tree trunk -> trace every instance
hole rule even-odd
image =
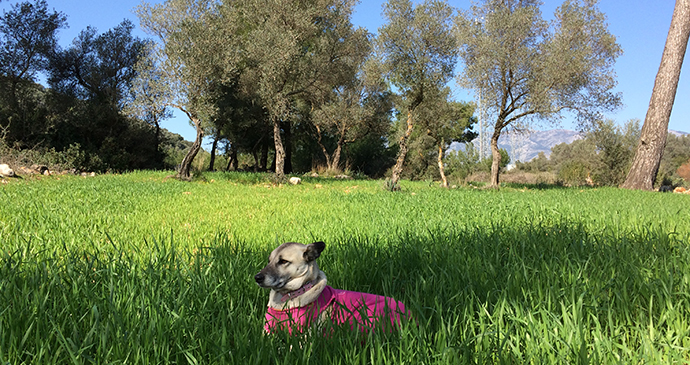
[[[254,160],[253,168],[253,172],[258,172],[259,168],[259,155],[256,149],[253,149],[251,153]]]
[[[648,110],[636,151],[630,170],[625,181],[621,187],[629,189],[652,190],[655,182],[668,133],[668,125],[675,97],[681,69],[690,34],[690,0],[677,0],[665,46],[659,70],[657,74]]]
[[[231,165],[236,172],[238,168],[238,160],[237,151],[236,147],[234,143],[231,143],[229,153],[229,159],[228,164],[226,168],[226,171],[230,171]]]
[[[448,188],[448,183],[447,178],[445,174],[443,162],[443,146],[444,142],[442,138],[441,141],[439,145],[438,146],[438,155],[437,159],[439,170],[441,177],[442,181],[442,185],[440,185],[444,188]]]
[[[273,127],[274,131],[275,155],[275,174],[276,180],[281,181],[285,179],[284,167],[285,161],[285,152],[282,141],[281,136],[280,120],[278,118],[274,118]]]
[[[154,139],[156,155],[155,158],[155,162],[156,168],[161,168],[163,165],[164,156],[160,144],[160,125],[158,121],[155,121],[155,132]]]
[[[267,139],[263,138],[260,163],[259,167],[261,171],[266,171],[267,169],[268,153],[269,147],[269,143]]]
[[[232,144],[229,150],[226,150],[226,155],[228,155],[228,163],[226,167],[225,171],[230,171],[231,165],[233,161],[232,150]]]
[[[317,134],[318,138],[317,139],[317,143],[320,147],[321,148],[326,160],[327,169],[330,170],[332,167],[331,157],[322,141],[322,135],[320,127],[316,125]]]
[[[217,132],[213,140],[211,152],[209,168],[210,171],[215,171],[214,167],[216,155],[217,146],[219,138],[219,134]]]
[[[331,166],[328,168],[332,171],[340,171],[339,169],[341,154],[344,142],[342,142],[342,138],[338,143],[336,148],[333,154],[333,157],[331,162]]]
[[[501,131],[500,127],[494,131],[491,139],[490,146],[491,146],[492,158],[491,174],[490,185],[491,188],[499,188],[499,177],[501,156],[500,151],[498,147],[498,140],[500,136]]]
[[[284,135],[284,152],[285,158],[284,169],[284,173],[289,174],[293,172],[292,161],[292,143],[291,122],[289,121],[284,121],[282,124]]]
[[[407,127],[405,132],[400,139],[399,144],[400,147],[396,163],[393,168],[391,177],[390,182],[390,188],[393,190],[397,189],[406,156],[409,149],[408,143],[413,129],[412,111],[408,109]]]
[[[201,122],[196,118],[192,120],[196,128],[196,138],[193,144],[187,154],[183,159],[181,163],[180,168],[177,175],[178,179],[182,180],[191,181],[191,166],[193,161],[195,157],[199,151],[202,143],[203,131],[201,127]]]

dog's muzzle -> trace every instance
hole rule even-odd
[[[254,278],[257,283],[257,284],[261,285],[263,284],[265,279],[265,275],[264,274],[260,272],[254,276]]]

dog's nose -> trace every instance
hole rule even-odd
[[[266,276],[262,273],[257,273],[254,278],[257,283],[262,283],[264,281],[265,277]]]

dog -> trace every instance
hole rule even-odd
[[[290,333],[305,333],[315,326],[321,327],[330,321],[334,326],[350,325],[351,330],[357,328],[363,332],[381,327],[393,328],[400,325],[402,320],[411,318],[410,313],[406,311],[404,304],[392,298],[378,295],[335,289],[328,285],[325,273],[320,270],[316,260],[325,249],[325,243],[320,241],[306,245],[294,242],[284,243],[271,252],[268,264],[253,277],[259,286],[270,290],[264,328],[268,334],[286,330]]]

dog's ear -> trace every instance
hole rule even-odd
[[[314,260],[319,257],[321,253],[325,248],[325,243],[321,241],[319,241],[308,245],[307,246],[303,256],[307,262],[313,261]]]

